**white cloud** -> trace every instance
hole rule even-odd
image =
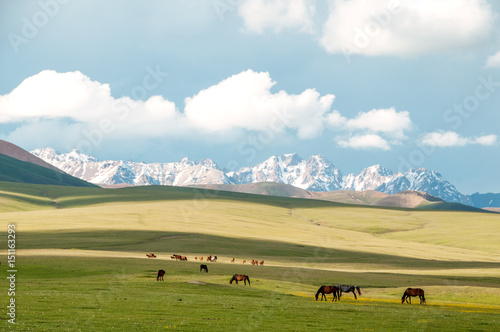
[[[303,32],[309,33],[313,32],[313,16],[315,12],[315,2],[312,0],[243,0],[238,9],[240,15],[244,20],[244,24],[247,31],[260,34],[267,29],[277,32],[286,29],[297,29]]]
[[[463,49],[488,40],[495,16],[488,2],[484,0],[396,0],[378,1],[356,0],[336,0],[330,8],[329,17],[323,28],[323,34],[319,42],[329,53],[360,54],[369,56],[390,55],[405,57],[448,50]]]
[[[497,140],[497,135],[489,135],[477,137],[461,137],[458,133],[450,131],[445,132],[435,132],[427,133],[423,136],[421,140],[422,144],[429,146],[444,147],[464,146],[471,144],[477,144],[481,145],[490,146],[495,144]]]
[[[488,68],[496,67],[500,67],[500,51],[497,52],[497,53],[489,57],[488,58],[485,66]]]
[[[33,122],[43,123],[55,119],[65,119],[84,124],[89,128],[99,128],[106,121],[107,127],[113,127],[108,134],[115,136],[122,136],[141,135],[150,137],[163,135],[166,130],[171,129],[170,124],[181,116],[176,109],[174,103],[159,96],[153,96],[145,101],[135,101],[128,97],[124,97],[116,99],[111,96],[109,85],[93,81],[88,77],[79,72],[58,73],[51,70],[46,70],[24,80],[21,84],[8,94],[0,96],[0,123]]]
[[[347,140],[340,140],[338,143],[340,146],[345,147],[357,149],[372,149],[372,148],[384,150],[390,150],[390,145],[385,139],[378,135],[370,134],[365,135],[360,135],[351,137]]]
[[[359,113],[357,117],[349,120],[345,123],[347,127],[353,130],[367,130],[373,132],[387,134],[399,139],[405,138],[404,131],[410,129],[412,123],[409,116],[409,112],[406,111],[398,112],[393,108],[389,108],[387,109],[374,109],[370,111]]]
[[[201,91],[195,96],[185,99],[185,114],[188,121],[199,128],[209,131],[224,131],[238,128],[250,130],[270,130],[279,132],[286,128],[296,129],[299,138],[314,138],[322,133],[327,114],[334,100],[334,96],[330,94],[322,96],[314,89],[308,89],[297,95],[291,95],[283,90],[272,94],[270,90],[276,83],[270,79],[269,73],[263,72],[258,73],[251,70],[247,70],[226,79],[213,86]]]

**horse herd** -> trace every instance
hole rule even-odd
[[[318,290],[315,295],[316,302],[321,293],[321,301],[327,300],[326,294],[333,294],[332,302],[338,300],[339,302],[343,292],[344,293],[353,293],[355,299],[357,299],[356,290],[360,296],[362,294],[359,286],[347,285],[326,286],[322,285]],[[423,290],[419,288],[407,288],[404,293],[401,299],[401,303],[411,303],[411,297],[415,297],[418,296],[420,300],[420,304],[426,304],[426,301]],[[243,281],[246,287],[246,282],[250,287],[250,279],[247,275],[239,274],[234,274],[228,283],[232,284],[234,280],[238,285],[238,281]],[[161,269],[157,271],[157,281],[164,281],[165,270]],[[172,254],[171,259],[187,261],[187,257],[176,254]],[[208,266],[205,264],[200,264],[200,272],[204,271],[208,274]],[[213,262],[217,262],[217,256],[207,256],[206,261]],[[252,265],[263,265],[264,261],[259,261],[252,259],[251,262]],[[149,258],[156,258],[156,254],[145,254]],[[200,255],[199,260],[203,262],[203,257]],[[232,258],[230,262],[234,263],[234,258]],[[195,261],[199,258],[195,256]],[[243,264],[246,262],[244,259]]]
[[[188,260],[187,256],[177,255],[179,254],[172,254],[171,259],[186,261]],[[259,261],[255,259],[251,259],[250,262],[253,265],[264,265],[264,260]],[[210,255],[206,257],[206,261],[211,262],[216,262],[217,260],[217,256],[214,256]],[[147,259],[148,258],[157,258],[157,256],[153,253],[146,254]],[[201,256],[195,256],[194,259],[196,260],[203,261],[205,257]],[[233,256],[231,259],[231,263],[235,263],[235,259]],[[248,261],[244,260],[241,262],[244,264]]]
[[[357,299],[356,290],[360,296],[361,292],[359,286],[345,285],[337,285],[335,286],[321,286],[315,295],[316,302],[320,293],[321,295],[321,301],[323,301],[323,297],[327,301],[326,294],[333,294],[332,302],[335,301],[340,300],[342,293],[347,293],[352,292],[356,300]],[[423,289],[418,288],[407,288],[404,293],[400,303],[406,302],[411,304],[411,297],[415,297],[418,296],[420,300],[420,304],[426,304],[426,302]]]

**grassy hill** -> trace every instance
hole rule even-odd
[[[30,162],[23,161],[10,157],[6,155],[0,154],[0,181],[39,184],[43,184],[69,186],[90,187],[96,187],[96,186],[85,181],[78,179],[58,170],[51,169],[34,164]]]
[[[18,263],[20,272],[18,298],[21,330],[164,330],[168,329],[195,330],[302,330],[334,328],[340,330],[393,330],[404,329],[427,330],[498,330],[500,307],[500,246],[495,236],[500,230],[500,215],[492,213],[424,210],[351,205],[318,200],[267,196],[201,189],[157,186],[115,189],[85,188],[0,182],[0,226],[6,239],[7,225],[16,223]],[[351,294],[344,294],[340,303],[316,303],[313,296],[320,284],[358,284],[364,293],[355,301]],[[405,287],[425,288],[428,306],[402,305],[400,299]],[[199,273],[199,263],[193,257],[218,255],[218,263],[209,263],[209,274]],[[229,278],[234,272],[250,275],[252,286],[228,285]],[[154,272],[161,268],[167,271],[164,283],[156,282]],[[188,255],[188,262],[171,261],[172,253]],[[263,267],[241,263],[252,259],[265,260]],[[147,259],[145,254],[153,251],[159,258]],[[0,296],[1,302],[9,301],[4,291]],[[5,279],[0,281],[0,287],[9,288]],[[4,254],[0,268],[6,270]]]

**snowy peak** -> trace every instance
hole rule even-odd
[[[395,174],[390,170],[379,165],[375,165],[365,168],[358,175],[350,174],[343,177],[340,169],[324,157],[320,155],[314,155],[305,160],[295,153],[272,156],[263,162],[252,167],[244,167],[237,171],[225,171],[219,168],[215,162],[210,159],[205,159],[199,162],[184,158],[180,162],[160,163],[150,163],[127,161],[100,161],[77,150],[62,154],[50,148],[33,150],[34,155],[69,174],[92,183],[102,185],[110,185],[123,183],[133,185],[169,185],[184,186],[214,184],[245,184],[261,182],[273,182],[285,184],[312,191],[332,191],[342,189],[359,191],[374,190],[390,194],[409,190],[425,192],[450,202],[458,202],[466,204],[471,204],[470,198],[461,194],[451,183],[446,180],[437,172],[422,168],[412,169],[403,174],[399,173]]]

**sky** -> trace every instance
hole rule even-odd
[[[132,1],[28,0],[0,2],[0,137],[29,151],[50,146],[62,153],[75,149],[103,160],[129,160],[149,162],[172,162],[187,157],[193,160],[212,159],[222,168],[233,170],[258,164],[273,155],[297,153],[304,158],[321,153],[346,175],[377,164],[396,172],[421,167],[437,171],[464,194],[500,192],[500,3],[490,0],[200,0]]]

